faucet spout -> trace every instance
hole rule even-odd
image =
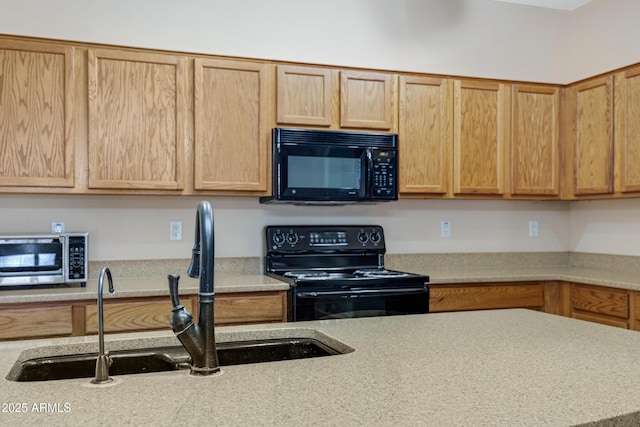
[[[214,317],[214,246],[213,217],[212,208],[209,202],[203,201],[198,204],[196,217],[194,246],[192,252],[192,260],[187,272],[190,277],[199,278],[199,316],[197,324],[193,322],[193,317],[185,307],[180,304],[178,286],[179,276],[173,274],[168,276],[170,293],[173,307],[170,323],[174,332],[192,358],[191,375],[210,375],[220,371],[215,342]]]
[[[109,293],[114,295],[115,291],[110,270],[106,267],[103,267],[100,273],[98,285],[98,309],[99,331],[99,354],[96,361],[95,378],[90,382],[94,384],[101,384],[111,382],[112,378],[109,375],[109,367],[112,363],[109,353],[105,351],[104,338],[104,326],[103,303],[103,285],[105,274],[108,280]]]

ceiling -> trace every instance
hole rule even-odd
[[[555,9],[567,11],[571,11],[580,7],[592,1],[593,0],[493,0],[503,2],[527,5],[532,6]]]

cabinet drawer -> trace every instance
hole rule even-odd
[[[542,308],[544,304],[544,297],[543,286],[538,282],[527,284],[502,284],[448,285],[444,286],[432,285],[430,289],[430,312],[490,309],[513,308]]]
[[[626,291],[579,285],[574,284],[571,288],[570,295],[571,313],[574,318],[574,312],[585,312],[598,314],[615,317],[622,319],[628,319],[629,311],[628,295]]]
[[[35,307],[29,307],[17,308],[19,307],[3,308],[0,311],[0,339],[13,339],[32,338],[50,336],[54,336],[71,335],[73,330],[72,321],[72,308],[70,305],[66,306],[57,306],[42,305]]]
[[[140,302],[136,301],[122,302],[105,302],[104,307],[104,328],[105,332],[117,332],[138,331],[158,329],[170,329],[169,321],[172,307],[169,298],[166,298],[161,300]],[[94,334],[98,332],[98,313],[97,306],[94,305],[86,307],[86,334]],[[191,300],[187,297],[182,297],[180,303],[193,313]]]
[[[260,322],[279,322],[286,321],[286,292],[266,292],[252,295],[234,294],[225,294],[216,296],[215,307],[215,325],[222,324],[257,323]]]

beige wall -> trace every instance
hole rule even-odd
[[[4,33],[195,52],[332,64],[545,82],[566,83],[640,61],[640,28],[633,19],[640,16],[640,3],[636,0],[597,0],[571,13],[484,0],[329,0],[320,1],[280,0],[146,0],[1,0],[0,31]],[[584,203],[546,202],[417,200],[363,207],[322,208],[264,207],[253,198],[214,198],[218,256],[256,256],[262,253],[261,229],[264,225],[290,223],[379,223],[386,228],[390,252],[554,251],[569,250],[640,255],[637,213],[640,202],[633,200]],[[47,231],[52,220],[66,221],[68,229],[89,230],[93,244],[91,259],[135,259],[189,257],[191,231],[197,198],[28,196],[0,195],[0,233]],[[169,220],[184,220],[184,241],[168,241]],[[439,238],[439,222],[444,219],[452,220],[452,238]],[[541,237],[527,237],[527,221],[539,220]]]
[[[216,257],[263,256],[263,227],[274,224],[380,224],[385,228],[389,253],[409,253],[521,251],[567,251],[569,238],[567,202],[538,202],[439,200],[403,200],[386,204],[333,207],[263,206],[254,198],[227,198],[209,198],[214,209],[216,242]],[[91,246],[90,260],[186,258],[191,254],[196,207],[200,199],[196,197],[48,196],[22,196],[2,195],[0,199],[0,235],[21,232],[47,232],[52,221],[63,221],[68,231],[89,231]],[[183,241],[169,240],[169,223],[173,220],[183,221]],[[439,237],[441,220],[450,220],[452,225],[452,236],[448,238]],[[538,220],[541,234],[536,238],[528,237],[528,220]]]

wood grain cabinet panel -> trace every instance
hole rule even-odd
[[[573,195],[587,195],[610,194],[613,190],[613,79],[611,75],[582,83],[572,88],[573,99],[571,101],[575,103],[575,125],[573,135],[573,156],[574,162]]]
[[[53,305],[49,304],[29,305],[5,306],[0,309],[0,340],[33,338],[53,336],[64,336],[71,335],[73,331],[72,314],[72,308],[70,304],[66,305]]]
[[[187,103],[185,97],[185,57],[163,54],[101,49],[88,49],[89,163],[89,188],[110,189],[145,189],[178,190],[183,188],[184,153],[186,140]]]
[[[265,192],[267,188],[267,170],[270,139],[268,87],[269,87],[268,66],[263,63],[199,58],[195,58],[195,190],[246,191]]]
[[[624,193],[635,193],[640,192],[640,66],[615,74],[615,131],[614,135],[615,153],[615,190]]]
[[[169,298],[161,298],[161,299],[150,301],[141,301],[137,300],[121,301],[113,300],[104,302],[104,328],[105,332],[120,332],[139,331],[170,328],[169,322],[172,306]],[[96,304],[86,306],[86,334],[94,334],[98,333],[98,312]],[[189,311],[193,313],[192,301],[187,297],[182,297],[181,302]]]
[[[463,284],[447,285],[430,285],[430,311],[433,312],[513,308],[526,308],[543,309],[545,303],[544,296],[544,287],[542,283],[536,282],[528,282],[524,283],[506,283],[502,284],[494,283]]]
[[[399,76],[399,142],[400,192],[407,194],[433,194],[446,195],[450,189],[450,168],[452,145],[452,86],[450,80],[435,78],[407,76]]]
[[[376,129],[389,131],[395,128],[394,114],[396,91],[395,76],[390,74],[358,71],[340,71],[340,127],[347,128]]]
[[[283,322],[287,320],[286,291],[279,291],[277,292],[267,292],[247,294],[220,294],[216,296],[215,305],[215,323],[220,325],[229,324],[274,322]]]
[[[329,127],[332,122],[332,105],[333,83],[332,75],[334,71],[330,69],[309,67],[277,65],[277,123],[282,124],[307,125]]]
[[[8,40],[0,40],[0,146],[0,186],[74,187],[73,89],[75,84],[73,58],[73,47],[51,43],[43,43]]]
[[[509,98],[510,88],[505,84],[489,82],[456,80],[454,84],[454,195],[501,195],[505,193],[505,170],[508,170],[508,158],[506,154],[508,146],[510,125]]]
[[[627,291],[608,288],[584,285],[572,284],[570,292],[570,296],[571,316],[578,315],[581,313],[586,313],[594,315],[600,315],[627,320],[629,316],[629,296]]]
[[[511,195],[559,195],[560,189],[560,161],[559,157],[560,101],[559,89],[555,87],[534,86],[526,85],[513,85],[511,148]]]

